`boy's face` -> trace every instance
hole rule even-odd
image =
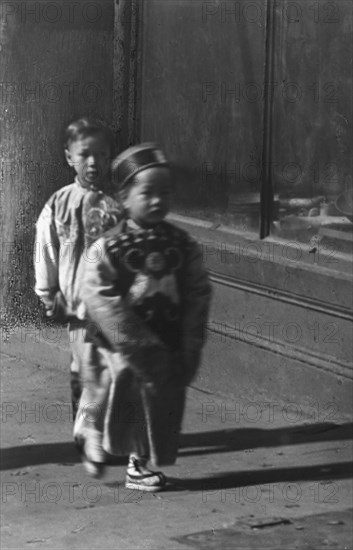
[[[171,192],[170,173],[169,169],[164,167],[152,167],[141,172],[136,175],[123,200],[124,206],[127,210],[132,220],[142,227],[151,227],[156,225],[162,221],[169,211],[170,205],[170,196]]]
[[[80,184],[84,187],[89,187],[93,189],[100,189],[106,179],[110,169],[111,153],[111,147],[104,135],[98,133],[94,135],[80,138],[75,141],[71,142],[65,153],[68,164],[75,169]]]

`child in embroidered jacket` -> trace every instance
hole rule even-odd
[[[85,266],[92,260],[87,254],[87,249],[98,236],[111,227],[118,223],[121,217],[121,208],[114,196],[110,170],[115,147],[113,133],[103,122],[89,118],[83,118],[71,123],[66,129],[64,146],[67,163],[74,169],[76,176],[74,182],[61,188],[50,197],[39,216],[36,226],[35,291],[45,306],[47,317],[56,321],[69,323],[69,335],[72,357],[71,368],[71,381],[73,412],[75,417],[78,401],[81,393],[80,372],[86,355],[92,354],[92,344],[85,342],[86,322],[86,313],[84,305],[79,296],[79,290]]]
[[[95,447],[95,452],[85,454],[99,473],[105,460],[104,452],[117,455],[130,455],[125,487],[149,491],[162,490],[167,480],[161,472],[153,472],[146,466],[149,459],[155,466],[175,463],[184,408],[186,388],[195,375],[199,364],[209,306],[211,291],[201,252],[195,241],[183,230],[164,220],[169,210],[171,186],[171,172],[164,154],[155,144],[146,143],[130,148],[113,161],[112,174],[119,187],[121,199],[126,216],[121,223],[95,242],[95,246],[99,251],[98,261],[87,265],[81,295],[91,320],[96,323],[98,337],[104,344],[107,369],[98,371],[94,365],[87,365],[84,375],[85,397],[80,403],[81,413],[75,427],[76,435],[84,440],[86,449]]]

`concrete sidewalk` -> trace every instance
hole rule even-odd
[[[289,549],[352,548],[352,531],[349,510],[352,505],[352,425],[349,418],[343,417],[334,403],[284,403],[265,401],[247,401],[243,396],[236,400],[206,392],[196,387],[190,388],[179,456],[177,465],[164,469],[170,481],[167,491],[153,495],[124,489],[125,459],[114,460],[102,481],[91,479],[85,474],[72,441],[67,345],[64,339],[49,344],[28,331],[24,338],[19,334],[11,336],[9,342],[2,345],[2,533],[1,538],[2,548],[63,549],[141,549],[284,548]]]

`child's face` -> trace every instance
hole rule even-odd
[[[137,174],[134,178],[134,182],[130,187],[123,201],[131,219],[142,227],[151,227],[161,222],[169,212],[171,188],[170,179],[170,172],[168,168],[160,167],[154,167],[145,170]]]
[[[100,189],[106,179],[110,169],[111,153],[111,147],[104,135],[98,133],[94,135],[80,138],[75,141],[71,142],[68,148],[65,152],[66,158],[69,165],[74,168],[80,183],[83,187],[89,187],[93,189]]]

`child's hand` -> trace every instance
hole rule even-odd
[[[55,295],[53,302],[51,306],[45,304],[46,310],[46,317],[59,322],[63,323],[67,322],[68,318],[66,307],[66,302],[61,292],[59,290]]]

